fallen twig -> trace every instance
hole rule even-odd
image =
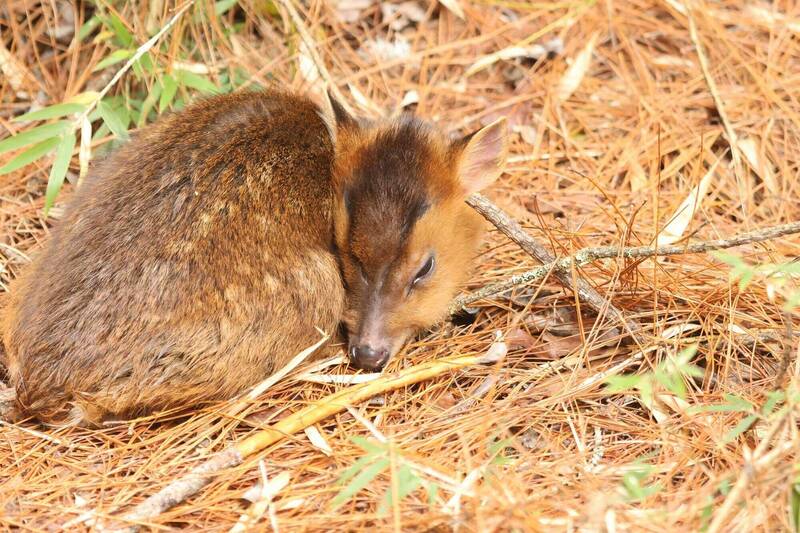
[[[450,307],[451,314],[459,312],[469,304],[495,294],[503,292],[515,286],[543,278],[550,272],[569,272],[572,264],[579,267],[599,259],[620,257],[628,259],[701,253],[765,241],[792,234],[800,233],[800,221],[742,233],[730,238],[704,241],[688,245],[670,245],[659,247],[644,246],[624,248],[613,246],[607,246],[582,249],[571,256],[557,260],[553,260],[539,267],[511,277],[507,280],[491,284],[469,294],[460,296],[454,300]]]
[[[497,362],[497,354],[490,352],[485,355],[463,356],[442,359],[415,366],[398,373],[385,375],[374,381],[349,387],[328,396],[286,417],[270,427],[254,434],[237,444],[217,453],[182,477],[174,481],[138,505],[121,519],[134,524],[127,529],[134,532],[141,523],[160,514],[195,494],[212,481],[221,470],[239,465],[248,457],[332,415],[345,410],[349,406],[362,402],[378,394],[425,380],[451,370],[480,364]]]
[[[467,198],[467,203],[525,251],[543,264],[553,263],[556,259],[548,250],[531,236],[514,220],[489,200],[480,194],[474,194]],[[603,296],[585,279],[579,276],[573,278],[569,268],[559,268],[552,271],[564,286],[576,292],[579,299],[597,312],[601,314],[608,310],[620,320],[626,326],[630,333],[634,334],[639,329],[638,325],[628,320],[621,311],[610,303],[607,298]]]

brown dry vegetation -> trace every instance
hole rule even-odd
[[[782,357],[796,353],[798,322],[757,282],[742,290],[729,280],[729,267],[706,254],[652,260],[602,260],[578,270],[644,331],[637,344],[614,318],[576,311],[576,297],[550,278],[480,302],[476,321],[468,326],[441,325],[408,346],[389,371],[444,356],[485,352],[499,329],[512,349],[502,366],[469,368],[391,393],[316,426],[331,450],[326,453],[301,433],[221,476],[201,493],[154,520],[158,526],[227,531],[252,505],[241,496],[266,473],[271,479],[286,471],[289,479],[258,526],[267,530],[271,520],[282,530],[380,529],[493,531],[516,530],[698,531],[711,517],[724,515],[723,531],[788,531],[790,491],[798,476],[796,412],[789,410],[758,461],[750,453],[768,436],[775,417],[759,421],[728,444],[723,438],[746,414],[726,411],[691,414],[686,407],[719,404],[731,393],[761,406],[774,386]],[[512,126],[512,155],[506,173],[487,194],[561,258],[586,245],[649,245],[719,158],[694,215],[678,236],[695,242],[800,219],[800,6],[793,2],[600,0],[555,2],[461,1],[463,20],[439,3],[405,2],[396,14],[375,2],[311,1],[296,5],[328,73],[353,107],[366,114],[393,110],[416,93],[416,112],[454,131],[469,131],[504,114]],[[339,387],[299,381],[296,372],[266,392],[240,416],[226,416],[227,404],[191,413],[166,413],[97,430],[45,428],[32,423],[0,426],[0,522],[7,527],[40,530],[86,528],[137,503],[214,452]],[[0,7],[0,138],[31,126],[10,120],[15,115],[106,84],[122,63],[93,74],[90,69],[113,49],[101,39],[73,37],[93,6],[60,1],[8,0]],[[195,5],[166,36],[158,56],[166,64],[177,57],[207,66],[212,80],[241,67],[255,83],[303,88],[310,83],[298,65],[313,60],[300,46],[298,28],[281,1],[241,0],[237,7],[205,23],[194,22]],[[48,237],[48,221],[42,214],[49,158],[0,177],[0,280],[5,287]],[[424,466],[422,478],[440,484],[433,496],[421,487],[378,516],[378,505],[395,480],[389,469],[337,510],[331,508],[339,476],[364,453],[350,437],[375,437],[377,431],[393,444],[394,455]],[[660,387],[657,403],[648,408],[635,392],[609,393],[602,385],[606,370],[647,373],[667,356],[696,342],[703,378],[687,381],[686,403]],[[475,288],[536,266],[526,253],[493,231],[469,286]],[[110,2],[140,45],[173,15],[171,1]],[[800,254],[797,236],[734,249],[753,263],[787,262]],[[549,57],[500,59],[473,73],[475,62],[508,46],[552,45]],[[719,107],[740,141],[754,148],[737,170]],[[402,58],[381,57],[377,42],[407,42]],[[637,501],[623,487],[640,478],[641,485],[659,487]],[[727,490],[742,477],[741,501],[725,508]],[[702,72],[697,39],[707,55],[711,84]],[[580,84],[564,98],[558,97],[568,77]],[[786,382],[797,384],[799,366],[792,360]],[[111,93],[139,87],[126,76]],[[542,373],[542,365],[561,360],[560,372]],[[493,441],[509,438],[498,462]],[[643,476],[630,475],[641,462],[650,465]],[[233,22],[243,23],[235,35],[224,35]],[[689,14],[698,28],[692,39]]]

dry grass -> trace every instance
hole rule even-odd
[[[728,505],[723,530],[772,531],[789,529],[789,492],[798,475],[798,425],[793,410],[765,451],[775,450],[767,460],[750,457],[773,421],[760,421],[729,444],[722,439],[745,415],[737,412],[687,413],[670,393],[650,409],[633,393],[608,393],[601,378],[608,369],[646,372],[680,347],[699,342],[698,364],[705,377],[687,382],[689,405],[714,405],[731,393],[761,405],[772,390],[783,353],[796,354],[797,340],[785,335],[788,320],[800,331],[796,315],[785,314],[758,282],[742,291],[728,280],[729,267],[705,254],[639,261],[599,261],[578,271],[644,328],[642,345],[624,344],[622,330],[613,319],[575,312],[576,299],[551,279],[481,303],[476,321],[468,326],[441,326],[412,343],[390,367],[396,369],[438,357],[485,352],[499,329],[513,346],[502,368],[476,367],[394,392],[316,426],[333,452],[328,456],[301,434],[259,456],[270,479],[287,471],[289,482],[275,497],[270,513],[281,530],[390,529],[682,531],[699,529],[723,509],[726,490],[742,476],[741,504]],[[800,5],[782,1],[755,10],[742,0],[694,3],[695,40],[683,1],[462,2],[464,21],[437,3],[420,2],[421,21],[389,19],[374,2],[350,14],[326,1],[297,5],[320,57],[354,109],[393,111],[412,90],[418,95],[417,112],[453,130],[467,131],[505,114],[515,129],[508,172],[488,194],[561,257],[585,246],[651,244],[714,162],[721,158],[695,213],[676,238],[710,239],[800,219],[800,77]],[[125,510],[216,451],[337,388],[288,377],[236,418],[218,404],[194,413],[167,413],[98,430],[44,428],[31,423],[0,426],[0,524],[27,529],[92,528],[92,520]],[[1,8],[0,137],[28,126],[9,121],[36,103],[49,104],[107,82],[120,65],[94,74],[89,70],[111,50],[104,42],[72,40],[89,7],[70,10],[63,1],[7,0]],[[239,7],[206,24],[191,23],[191,9],[167,37],[161,60],[190,57],[211,68],[211,79],[240,67],[256,82],[302,88],[310,83],[298,68],[299,33],[282,2],[271,16],[268,2],[240,0]],[[42,211],[48,165],[40,162],[0,177],[0,280],[5,286],[49,235]],[[339,476],[364,453],[349,438],[382,434],[400,455],[426,467],[441,486],[432,499],[420,488],[378,517],[377,507],[394,480],[384,473],[336,511],[331,508]],[[220,477],[198,496],[157,518],[159,527],[229,530],[250,505],[241,496],[263,476],[254,459]],[[496,232],[491,235],[470,285],[476,288],[534,267],[532,259]],[[139,45],[171,17],[171,3],[154,0],[114,4]],[[477,60],[510,46],[551,43],[561,39],[564,51],[537,59],[500,60],[466,76]],[[800,240],[791,237],[735,250],[753,262],[784,262],[800,255]],[[633,502],[622,487],[640,459],[651,466],[641,483],[661,488]],[[380,39],[408,41],[408,56],[394,59],[363,52]],[[739,140],[752,144],[755,162],[726,136],[719,105]],[[493,461],[491,443],[508,437],[507,460]],[[542,364],[566,359],[559,372],[542,373]],[[703,73],[695,41],[700,41],[708,62],[708,77]],[[243,24],[230,39],[224,33],[234,20]],[[568,67],[585,50],[585,69]],[[795,387],[800,370],[794,361],[788,369]],[[563,83],[566,71],[583,78]],[[732,148],[742,160],[737,173]]]

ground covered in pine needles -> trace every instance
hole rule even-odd
[[[746,266],[789,263],[800,254],[800,238],[790,235],[730,249],[741,261],[706,253],[655,258],[610,258],[573,268],[640,329],[636,338],[612,312],[595,313],[551,275],[470,304],[469,317],[437,327],[413,341],[386,371],[391,373],[438,357],[486,353],[494,343],[505,343],[507,358],[498,364],[470,367],[375,397],[287,439],[221,475],[196,496],[151,520],[157,528],[232,529],[329,530],[371,528],[405,530],[790,531],[799,506],[797,315],[784,305],[796,290],[792,275]],[[205,91],[274,86],[301,88],[331,80],[346,101],[362,115],[392,114],[406,107],[454,132],[468,132],[505,115],[511,125],[511,155],[505,174],[485,194],[560,259],[584,247],[695,243],[800,220],[800,8],[793,2],[574,1],[520,2],[496,0],[380,3],[371,1],[196,1],[148,52],[149,65],[137,65],[109,87],[103,116],[89,116],[94,138],[82,158],[76,145],[63,190],[47,218],[43,213],[51,155],[0,176],[0,281],[4,290],[42,245],[73,188],[88,150],[97,155],[132,130]],[[0,425],[0,522],[10,529],[98,529],[217,451],[345,385],[307,376],[301,367],[239,410],[226,403],[114,424],[100,430],[47,428],[32,422]],[[7,0],[0,9],[0,139],[40,124],[12,120],[15,116],[105,87],[137,48],[166,25],[180,7],[164,0],[144,2],[83,2]],[[537,267],[536,262],[500,232],[492,231],[465,292]],[[332,364],[314,375],[352,374],[345,364]],[[730,279],[733,270],[752,279],[748,285]],[[0,165],[8,164],[17,153],[4,153]]]

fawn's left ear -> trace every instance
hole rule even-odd
[[[458,167],[457,175],[464,197],[490,186],[501,174],[506,161],[508,148],[507,146],[506,121],[503,117],[477,131],[454,142],[452,147]]]
[[[335,145],[337,138],[337,133],[344,129],[357,127],[357,121],[333,95],[329,89],[325,91],[320,108],[320,116],[323,120],[330,134]]]

